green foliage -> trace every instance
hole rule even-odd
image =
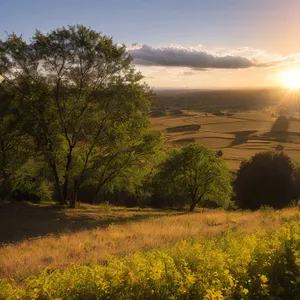
[[[198,203],[202,203],[206,200],[211,200],[218,204],[221,207],[227,208],[229,204],[231,194],[230,175],[225,162],[221,159],[216,157],[215,153],[212,151],[196,144],[189,144],[179,149],[172,149],[165,161],[161,164],[160,169],[156,180],[160,188],[168,195],[180,196],[190,201],[190,210],[192,211]]]
[[[74,207],[78,189],[84,184],[95,184],[96,194],[103,188],[113,189],[128,170],[130,165],[136,165],[136,160],[141,164],[143,151],[151,152],[149,145],[156,147],[155,142],[159,143],[160,137],[152,133],[147,132],[150,124],[147,115],[149,111],[153,94],[149,87],[143,83],[141,74],[135,71],[131,64],[131,59],[124,46],[119,46],[110,38],[82,25],[76,25],[53,30],[46,34],[36,31],[29,43],[13,33],[4,41],[0,41],[0,70],[5,83],[14,88],[14,99],[18,105],[18,113],[23,116],[22,129],[30,135],[50,168],[60,203],[64,205],[69,197],[70,187],[74,187],[74,196],[71,202]],[[152,135],[152,142],[144,146],[146,141]]]
[[[25,295],[25,291],[24,291],[20,289],[16,288],[15,283],[13,280],[10,280],[0,279],[0,300],[7,300],[24,299]]]
[[[51,184],[48,180],[49,176],[47,173],[47,167],[45,163],[41,157],[29,157],[27,161],[17,170],[12,178],[12,183],[11,187],[12,191],[12,199],[18,201],[28,201],[37,203],[41,201],[49,201],[52,199]]]
[[[0,199],[3,200],[11,198],[16,183],[15,181],[19,171],[26,163],[29,158],[31,153],[32,143],[24,133],[21,128],[22,122],[22,118],[18,115],[16,107],[16,102],[14,98],[14,89],[5,84],[1,84],[0,87]]]
[[[235,186],[237,201],[239,206],[243,208],[257,209],[265,205],[275,208],[281,208],[287,206],[293,199],[295,195],[295,166],[290,158],[282,152],[269,152],[256,153],[251,159],[242,163],[239,170],[234,184]]]
[[[276,231],[268,231],[261,229],[254,234],[237,233],[232,231],[224,232],[219,235],[204,242],[183,241],[163,250],[155,250],[121,258],[110,258],[105,266],[93,264],[88,266],[72,266],[63,271],[47,269],[39,275],[30,277],[25,280],[23,287],[17,287],[12,283],[5,281],[0,281],[0,294],[3,299],[8,295],[26,295],[24,299],[246,299],[297,299],[300,292],[300,223],[292,222],[284,225]]]
[[[123,137],[122,140],[118,140],[118,144],[111,147],[110,152],[106,155],[100,154],[93,162],[92,166],[87,172],[88,179],[87,182],[88,184],[96,187],[96,196],[101,190],[106,192],[115,193],[125,191],[133,195],[142,196],[142,192],[144,181],[149,174],[151,170],[159,160],[161,153],[161,133],[157,131],[144,131],[144,129],[140,132],[136,131]],[[125,134],[123,130],[121,134]]]

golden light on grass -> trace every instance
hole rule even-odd
[[[284,71],[281,73],[280,74],[280,82],[282,85],[290,90],[300,90],[300,69],[292,68],[294,69],[289,69]]]
[[[289,208],[279,211],[259,211],[255,212],[245,211],[228,212],[219,210],[213,211],[206,210],[202,212],[198,209],[198,213],[167,216],[152,218],[142,221],[124,224],[112,225],[106,228],[99,228],[92,230],[85,230],[74,233],[65,233],[59,236],[50,236],[33,240],[28,240],[15,244],[7,245],[0,248],[0,278],[12,278],[19,280],[27,276],[36,275],[46,268],[54,269],[58,268],[63,269],[73,264],[84,265],[94,262],[100,264],[105,263],[108,257],[129,255],[138,252],[154,249],[163,249],[179,241],[186,240],[201,241],[227,231],[236,231],[249,234],[255,232],[260,228],[267,230],[274,230],[286,222],[299,219],[299,211],[295,208]]]

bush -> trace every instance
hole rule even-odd
[[[39,181],[38,179],[29,177],[27,178],[26,178],[21,182],[19,184],[13,191],[12,194],[12,199],[19,202],[26,201],[35,203],[39,203],[42,201],[50,201],[52,197],[48,182],[45,180]]]
[[[295,167],[291,159],[285,154],[281,152],[270,152],[256,153],[251,159],[242,163],[238,172],[234,185],[236,193],[237,204],[242,208],[257,209],[264,205],[265,205],[275,208],[282,208],[288,205],[294,197],[295,190],[294,179],[294,175]]]

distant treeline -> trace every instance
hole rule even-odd
[[[286,96],[285,90],[273,88],[274,89],[246,89],[226,90],[196,91],[175,91],[177,90],[161,91],[157,91],[157,99],[155,103],[155,108],[161,110],[172,110],[176,109],[191,110],[198,110],[212,112],[223,110],[259,110],[272,105],[278,105]]]

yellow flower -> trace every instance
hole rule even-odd
[[[179,289],[180,293],[183,294],[187,292],[187,289],[182,285]]]
[[[261,275],[260,278],[261,282],[265,284],[266,282],[267,284],[268,280],[266,276],[265,275]]]
[[[209,289],[206,291],[207,293],[204,298],[204,300],[223,300],[224,298],[221,291],[216,291],[213,289],[211,290]]]
[[[235,287],[236,285],[234,282],[233,277],[230,275],[228,276],[230,287]]]
[[[245,288],[241,291],[244,295],[247,295],[249,292],[249,290]]]

